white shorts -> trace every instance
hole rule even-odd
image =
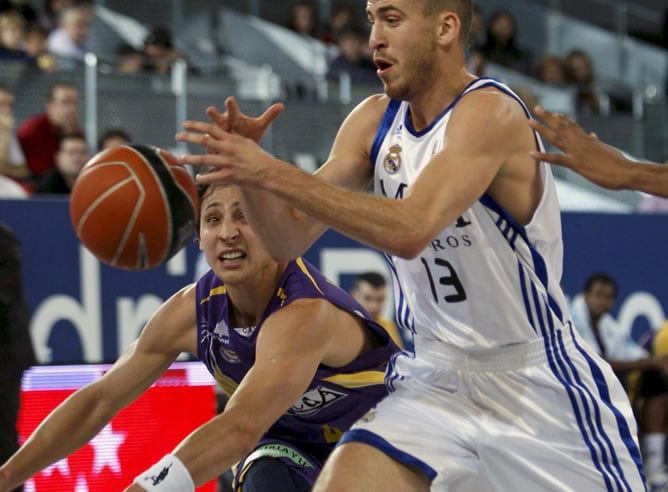
[[[543,340],[538,340],[472,356],[435,342],[436,352],[422,351],[420,361],[404,353],[396,356],[387,376],[387,383],[392,392],[342,437],[340,444],[355,441],[372,445],[400,462],[419,468],[432,479],[432,491],[598,491],[645,491],[635,420],[627,396],[608,364],[582,346],[580,337],[564,329],[556,349],[547,353]]]

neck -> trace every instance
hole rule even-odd
[[[275,294],[279,280],[286,266],[285,264],[273,264],[261,270],[254,277],[247,280],[240,284],[232,285],[226,285],[227,293],[231,302],[230,317],[231,322],[237,327],[256,326],[271,299]]]
[[[441,73],[434,77],[435,82],[431,89],[422,91],[417,95],[409,100],[411,121],[415,130],[419,131],[425,128],[439,116],[461,93],[476,77],[466,71],[466,67],[462,64],[460,68],[455,72],[445,73]],[[442,81],[448,81],[444,84]]]

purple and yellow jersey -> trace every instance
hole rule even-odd
[[[197,282],[198,354],[223,390],[230,396],[255,362],[255,344],[265,319],[294,300],[305,298],[323,299],[363,319],[368,330],[374,333],[382,342],[381,346],[365,353],[344,367],[333,368],[320,365],[312,381],[302,396],[264,435],[261,443],[286,443],[297,448],[315,461],[318,469],[345,430],[387,394],[384,379],[385,370],[390,356],[398,349],[385,330],[370,318],[368,314],[351,296],[330,282],[316,269],[301,257],[288,264],[280,279],[275,293],[256,326],[246,327],[230,326],[229,301],[224,284],[211,270]]]

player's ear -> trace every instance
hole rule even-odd
[[[438,20],[438,24],[437,37],[439,44],[448,45],[458,41],[461,28],[461,22],[458,16],[454,12],[448,11],[444,11],[437,16]]]

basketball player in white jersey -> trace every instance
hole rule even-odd
[[[210,108],[209,115],[215,123],[186,122],[178,140],[203,145],[208,155],[184,155],[183,162],[219,168],[208,178],[235,182],[244,186],[253,225],[276,258],[291,258],[302,252],[328,227],[385,252],[396,284],[397,320],[414,333],[415,353],[396,356],[385,378],[391,393],[349,431],[326,465],[314,489],[318,491],[535,490],[644,490],[635,421],[623,390],[606,362],[585,347],[570,321],[559,283],[563,266],[559,208],[549,166],[530,157],[529,151],[542,149],[539,138],[527,125],[528,111],[508,87],[489,79],[477,79],[465,69],[465,48],[472,9],[470,0],[367,0],[367,12],[371,26],[370,43],[385,93],[364,100],[343,122],[327,161],[314,177],[265,153],[256,143],[268,118],[253,119],[240,114],[234,102],[228,100],[226,115]],[[375,195],[363,192],[373,178]]]

